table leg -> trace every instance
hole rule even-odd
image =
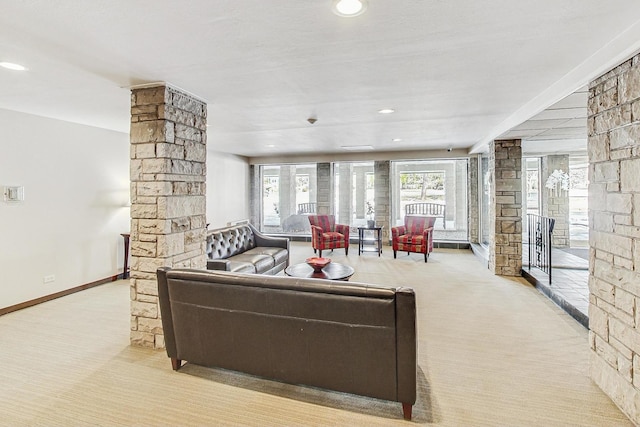
[[[123,270],[122,279],[126,279],[129,278],[128,262],[129,256],[129,246],[130,234],[126,233],[122,233],[121,236],[123,237],[124,241],[124,266]]]

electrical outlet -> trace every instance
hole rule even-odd
[[[46,275],[48,276],[44,276],[43,281],[45,284],[54,282],[56,280],[55,275]]]

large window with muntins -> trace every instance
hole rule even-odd
[[[392,225],[400,225],[404,223],[404,216],[409,213],[423,215],[435,216],[434,239],[439,240],[468,241],[467,190],[467,159],[439,159],[437,160],[402,161],[392,162],[391,170],[392,178],[392,202],[391,217]]]

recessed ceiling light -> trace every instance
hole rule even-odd
[[[18,71],[23,71],[27,70],[27,68],[19,64],[8,62],[0,62],[0,66],[7,69]]]
[[[373,146],[369,145],[355,145],[353,146],[341,146],[342,149],[349,151],[362,151],[373,150],[374,148]]]
[[[269,144],[265,146],[268,148],[273,148],[276,146],[273,144]]]
[[[384,109],[378,110],[378,113],[383,114],[390,114],[396,112],[394,111],[396,110],[387,108],[388,109]]]
[[[367,4],[366,0],[333,0],[332,11],[337,15],[343,17],[354,17],[362,14],[366,10]]]
[[[400,138],[395,138],[391,140],[393,141],[391,142],[399,142],[403,140]]]

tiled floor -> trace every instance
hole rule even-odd
[[[549,276],[538,268],[528,266],[528,247],[525,243],[523,247],[523,275],[541,292],[546,295],[584,326],[588,328],[588,311],[589,301],[588,278],[588,261],[580,257],[558,249],[552,249],[552,256],[551,285],[549,281]]]

